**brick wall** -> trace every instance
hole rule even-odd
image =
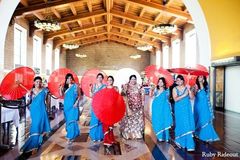
[[[151,53],[147,52],[140,51],[135,48],[121,44],[112,42],[104,42],[96,44],[95,44],[88,46],[83,47],[73,50],[67,50],[66,57],[66,66],[71,69],[79,75],[81,75],[88,69],[94,68],[98,68],[102,70],[117,70],[123,68],[130,68],[134,69],[140,73],[140,72],[144,70],[144,68],[150,64],[150,54]],[[140,54],[142,58],[138,59],[131,59],[129,56],[133,54]],[[89,57],[85,58],[78,58],[74,55],[78,53],[79,54],[85,54]]]

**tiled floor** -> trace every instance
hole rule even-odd
[[[240,139],[238,135],[240,130],[238,122],[240,118],[239,114],[234,114],[230,112],[225,113],[217,112],[216,113],[215,127],[221,139],[221,141],[210,144],[206,144],[196,139],[196,151],[192,153],[189,153],[184,150],[180,149],[171,141],[169,143],[161,142],[157,142],[155,135],[153,133],[151,125],[149,106],[147,103],[145,108],[146,118],[145,137],[141,140],[125,140],[120,135],[117,124],[115,125],[114,132],[116,139],[119,143],[115,145],[111,150],[111,155],[107,155],[102,143],[93,143],[88,136],[90,116],[89,115],[89,102],[84,105],[84,110],[80,118],[79,124],[81,129],[81,134],[71,146],[67,145],[65,137],[65,126],[62,113],[57,115],[53,121],[51,121],[51,126],[56,129],[51,136],[46,139],[39,152],[35,155],[29,156],[30,155],[24,156],[19,153],[19,146],[24,142],[21,142],[12,150],[0,157],[1,160],[19,159],[23,159],[27,157],[32,160],[49,160],[53,159],[60,160],[70,159],[93,160],[101,159],[106,160],[133,160],[131,159],[140,160],[149,160],[153,159],[158,160],[170,159],[177,160],[188,159],[186,160],[211,159],[213,158],[202,158],[202,152],[214,153],[218,151],[236,152],[240,151]],[[239,152],[239,157],[234,159],[240,159],[240,154]],[[24,137],[22,133],[19,137]],[[217,159],[222,159],[218,157]],[[172,135],[173,131],[171,131]]]

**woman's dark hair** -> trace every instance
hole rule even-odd
[[[208,84],[206,76],[203,76],[204,83],[203,81],[204,90],[207,91],[208,89]],[[200,84],[198,80],[199,76],[198,76],[196,80],[196,83],[199,89],[200,89]]]
[[[99,76],[103,77],[101,78],[104,79],[104,75],[102,73],[98,73],[96,77],[97,78]]]
[[[178,78],[184,81],[185,83],[184,77],[181,75],[179,75],[175,78],[178,79]]]
[[[175,102],[173,98],[173,93],[172,95],[173,91],[173,87],[174,89],[177,85],[175,81],[174,82],[169,88],[169,100],[172,105],[174,105]],[[173,108],[174,110],[174,107]]]
[[[133,78],[137,79],[136,75],[132,75],[129,77],[129,81]]]
[[[111,78],[113,81],[114,83],[114,80],[113,75],[112,77],[111,75],[107,77],[107,79]]]
[[[67,73],[65,77],[64,89],[64,93],[68,88],[69,86],[70,85],[66,84],[66,82],[69,77],[73,78],[71,79],[74,80],[73,75],[71,73]]]
[[[167,88],[166,83],[166,81],[164,77],[160,77],[158,80],[157,87],[157,89],[161,89],[160,88],[158,84],[161,79],[164,85],[164,90],[168,89]]]
[[[37,80],[43,81],[41,80],[43,79],[39,76],[36,76],[34,79],[34,82]],[[34,83],[33,86],[32,88],[36,88],[35,87]]]
[[[36,76],[34,79],[34,83],[36,80],[41,80],[42,82],[42,78],[40,76]]]

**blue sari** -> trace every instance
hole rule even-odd
[[[43,89],[36,95],[32,95],[34,94],[32,91],[31,99],[32,101],[30,105],[31,126],[30,129],[30,135],[28,139],[25,144],[24,144],[20,150],[23,152],[28,152],[32,151],[36,149],[38,150],[40,147],[42,143],[43,139],[43,133],[50,132],[51,130],[49,121],[48,116],[46,110],[46,106],[45,102],[48,91],[47,89]]]
[[[76,107],[74,107],[74,103],[75,103],[78,97],[78,93],[77,86],[76,84],[72,84],[65,92],[64,97],[64,114],[66,122],[66,129],[67,133],[66,138],[69,140],[73,140],[78,136],[80,135],[79,124],[78,126],[79,115],[79,111],[78,106]]]
[[[210,103],[209,92],[204,89],[202,89],[198,91],[195,97],[194,110],[194,116],[196,129],[195,132],[195,136],[204,141],[210,142],[219,140],[219,138],[213,127],[212,121],[214,120],[213,110]]]
[[[91,115],[90,126],[90,130],[89,135],[92,141],[99,141],[103,140],[104,136],[103,131],[102,124],[96,116],[93,111],[91,107]],[[106,86],[107,85],[103,84],[98,88],[97,89],[96,85],[94,85],[93,90],[93,95],[102,89],[106,87]]]
[[[193,138],[193,133],[195,129],[194,121],[191,104],[189,96],[187,96],[178,101],[176,101],[174,106],[175,108],[175,143],[180,147],[185,148],[189,151],[191,151],[195,150],[195,144]],[[177,95],[180,96],[184,94],[185,92],[189,92],[188,91],[186,87],[182,92],[182,94],[175,86],[177,93]]]
[[[157,90],[155,91],[154,95],[155,97],[152,103],[152,123],[153,129],[159,141],[168,141],[170,138],[169,134],[169,130],[171,127],[173,123],[171,112],[171,106],[168,99],[169,95],[169,89],[165,90],[161,93],[159,94]]]

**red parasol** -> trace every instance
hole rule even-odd
[[[209,73],[205,71],[193,68],[173,68],[169,69],[170,72],[178,74],[193,75],[198,76],[202,75],[204,76],[208,76]]]
[[[185,81],[188,85],[193,86],[196,84],[197,76],[191,75],[183,75]]]
[[[166,71],[168,70],[161,68],[163,67],[157,68],[157,66],[155,65],[151,65],[147,67],[146,66],[145,71],[146,75],[153,83],[157,85],[158,80],[160,77],[164,77],[166,81],[167,85],[167,86],[171,86],[174,82],[173,78],[169,71]]]
[[[103,83],[107,83],[106,82],[107,75],[102,71],[98,69],[93,69],[86,71],[83,76],[81,80],[81,86],[83,91],[86,96],[90,97],[89,92],[90,88],[90,84],[92,84],[96,83],[96,77],[98,73],[102,73],[104,76],[104,78]]]
[[[13,70],[6,75],[2,81],[0,89],[0,92],[3,97],[8,100],[15,100],[20,98],[24,96],[33,86],[33,82],[35,73],[31,68],[27,67],[20,67]]]
[[[208,70],[205,66],[198,64],[197,64],[195,68],[202,71],[208,72]]]
[[[73,76],[75,83],[79,84],[79,80],[76,74],[76,73],[71,70],[67,68],[61,68],[59,69],[58,69],[51,73],[51,74],[48,80],[48,86],[49,90],[51,93],[52,94],[56,97],[60,98],[61,96],[59,94],[59,86],[64,84],[65,80],[65,78],[66,74],[71,73]]]
[[[105,124],[110,125],[112,125],[117,122],[121,120],[124,115],[126,107],[122,96],[114,89],[105,88],[96,93],[93,97],[92,106],[93,106],[93,110],[95,114],[99,119],[99,120]]]

